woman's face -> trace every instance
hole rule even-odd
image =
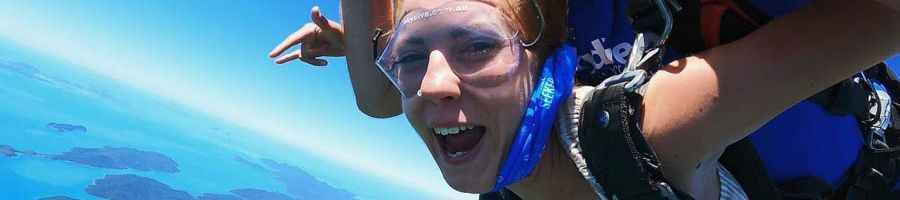
[[[404,94],[403,109],[409,121],[426,144],[449,185],[460,192],[481,193],[489,191],[495,184],[497,175],[519,126],[532,84],[529,54],[519,43],[520,32],[491,2],[473,1],[460,1],[406,0],[402,6],[404,14],[379,65]]]

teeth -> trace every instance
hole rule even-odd
[[[454,158],[458,158],[466,154],[468,152],[462,151],[464,152],[454,152],[449,154],[449,157]]]
[[[435,134],[444,136],[449,135],[457,134],[461,132],[462,131],[474,129],[474,126],[457,126],[455,127],[434,127],[433,129]]]
[[[449,131],[448,128],[439,127],[435,127],[434,130],[435,134],[444,136],[448,135]]]
[[[453,128],[448,128],[450,134],[455,134],[459,133],[460,129],[459,127],[451,127]]]

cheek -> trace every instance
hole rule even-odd
[[[401,104],[403,112],[411,126],[413,127],[419,136],[423,139],[425,139],[426,134],[430,134],[430,132],[426,130],[427,128],[423,115],[423,102],[421,101],[411,100],[415,98],[404,99]]]
[[[439,160],[438,144],[435,143],[433,134],[428,127],[424,116],[425,110],[425,104],[424,100],[416,100],[415,101],[416,97],[402,100],[402,107],[407,119],[410,124],[414,129],[416,133],[426,146],[429,152],[432,156],[436,163],[440,163]]]
[[[480,109],[491,123],[494,129],[491,136],[494,141],[494,151],[500,151],[504,156],[517,132],[531,93],[532,77],[526,73],[524,74],[517,74],[507,82],[496,87],[488,88],[483,88],[472,93],[475,96],[479,96],[475,100]],[[527,72],[529,70],[519,70]]]
[[[427,127],[424,116],[424,101],[420,100],[413,100],[417,98],[416,97],[404,99],[401,104],[404,115],[406,115],[407,119],[412,126],[420,136],[426,136],[425,134],[430,132],[424,129],[427,129]]]
[[[491,102],[483,102],[487,105],[490,105],[489,109],[484,109],[490,111],[492,115],[497,117],[497,122],[505,124],[514,124],[517,128],[529,102],[530,96],[532,92],[533,78],[529,71],[530,70],[517,70],[519,71],[515,74],[505,83],[488,91],[487,92],[486,96],[491,96],[491,98],[483,98]]]

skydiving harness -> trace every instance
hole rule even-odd
[[[627,66],[622,74],[608,78],[588,94],[581,111],[578,136],[583,155],[587,161],[588,168],[605,190],[606,196],[612,199],[693,199],[689,195],[669,185],[663,175],[656,155],[645,139],[639,126],[640,112],[644,84],[661,65],[663,46],[671,35],[670,46],[687,55],[736,40],[750,33],[771,19],[742,0],[630,0],[628,13],[637,34]],[[855,163],[847,173],[841,186],[833,190],[826,182],[815,177],[800,178],[776,185],[771,181],[759,157],[748,137],[728,147],[720,160],[734,175],[751,199],[890,199],[889,194],[897,179],[900,166],[900,117],[896,111],[900,106],[900,102],[892,101],[889,91],[900,91],[900,83],[883,63],[862,72],[815,95],[810,99],[823,105],[833,114],[839,115],[852,114],[859,120],[858,124],[863,134],[864,144]]]
[[[664,176],[658,158],[644,137],[639,124],[644,85],[652,73],[660,68],[665,43],[673,28],[674,21],[669,4],[676,11],[681,10],[679,2],[672,0],[635,1],[630,4],[638,3],[663,6],[646,7],[647,12],[661,18],[662,28],[637,30],[637,35],[624,73],[606,79],[593,89],[584,100],[579,121],[578,136],[582,153],[587,162],[587,167],[606,191],[606,197],[613,199],[639,199],[643,200],[668,199],[692,199],[689,195],[671,186]]]
[[[663,46],[667,44],[682,53],[688,55],[739,39],[768,22],[771,18],[744,0],[630,0],[628,11],[634,29],[637,33],[627,66],[623,73],[608,78],[594,88],[585,99],[578,118],[577,139],[583,156],[593,180],[602,185],[597,192],[601,199],[677,200],[694,198],[670,185],[663,175],[658,158],[644,137],[639,126],[640,109],[646,82],[662,65]],[[824,181],[815,177],[803,177],[777,184],[773,182],[749,138],[745,138],[729,146],[719,160],[734,176],[750,199],[900,199],[898,193],[888,196],[900,172],[900,116],[900,102],[891,99],[891,91],[900,92],[900,83],[893,73],[881,63],[808,98],[823,105],[831,114],[840,115],[853,114],[858,120],[864,142],[857,158],[838,189],[833,188]],[[480,199],[520,199],[510,191],[505,189],[499,192],[483,194]]]

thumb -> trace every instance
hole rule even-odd
[[[331,29],[330,23],[328,21],[325,17],[321,12],[319,7],[318,6],[314,6],[310,11],[311,15],[311,20],[323,31]]]

